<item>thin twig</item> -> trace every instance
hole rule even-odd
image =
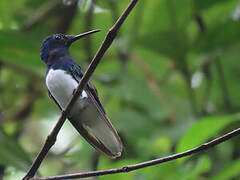
[[[93,0],[91,3],[89,10],[86,12],[85,19],[85,25],[84,30],[86,31],[90,31],[88,30],[92,29],[93,20],[93,16],[94,10],[95,0]],[[92,51],[93,49],[91,36],[86,36],[84,39],[84,45],[85,51],[87,55],[87,63],[91,62],[93,55]]]
[[[0,179],[3,179],[5,173],[6,166],[3,165],[0,165]],[[3,117],[2,117],[3,115],[2,115],[2,112],[0,108],[0,123],[3,118]],[[2,68],[3,66],[3,63],[1,63],[1,61],[0,61],[0,71],[1,71]],[[0,72],[1,73],[1,72]]]
[[[27,68],[25,68],[21,66],[17,65],[13,63],[11,63],[2,59],[0,59],[0,64],[1,64],[5,67],[11,69],[12,69],[12,70],[27,76],[30,77],[32,77],[43,82],[44,81],[44,77],[41,74],[31,70]]]
[[[100,157],[100,153],[96,151],[94,151],[92,155],[91,162],[91,170],[93,171],[97,171],[98,170],[98,166]],[[95,177],[95,180],[98,180],[98,177]]]
[[[201,113],[205,115],[208,115],[206,114],[210,112],[209,111],[207,107],[207,106],[209,102],[209,100],[211,96],[211,92],[213,81],[212,72],[211,67],[212,63],[211,61],[207,59],[207,61],[203,64],[202,71],[204,74],[206,79],[206,83],[205,88],[203,94],[203,100]]]
[[[2,165],[0,165],[0,179],[3,180],[5,173],[6,166]]]
[[[128,61],[129,57],[128,58],[129,54],[129,53],[124,50],[120,47],[118,45],[117,50],[117,56],[118,60],[122,63],[123,66],[121,67],[125,68],[126,62]],[[113,0],[109,0],[108,3],[111,11],[112,17],[113,22],[115,22],[118,18],[120,14],[118,10],[118,4]],[[118,36],[118,38],[121,37],[121,33],[119,33]]]
[[[222,92],[223,99],[225,108],[229,111],[231,111],[231,103],[228,90],[227,85],[224,74],[220,58],[218,57],[216,57],[215,62],[216,67],[219,79],[219,81]]]
[[[80,82],[74,94],[71,99],[66,108],[62,113],[62,114],[57,123],[51,132],[48,136],[42,149],[35,160],[27,174],[23,179],[23,180],[27,180],[33,177],[38,169],[40,165],[50,149],[54,144],[56,140],[57,134],[58,134],[66,119],[71,109],[78,97],[82,92],[84,88],[103,56],[112,43],[118,32],[121,26],[127,17],[138,1],[139,0],[132,0],[129,4],[128,6],[111,29],[108,32],[104,40],[92,61]]]
[[[195,19],[197,23],[201,33],[205,33],[206,29],[206,25],[204,21],[202,16],[200,14],[196,13],[194,16]]]
[[[163,96],[158,84],[158,83],[155,77],[154,76],[152,71],[148,64],[143,60],[141,56],[135,53],[132,53],[131,58],[133,63],[136,64],[137,67],[139,67],[141,72],[143,72],[144,75],[146,79],[147,83],[148,86],[151,91],[155,94],[157,98],[161,99],[166,97],[167,96]],[[163,100],[167,102],[165,99]]]
[[[17,109],[16,112],[12,113],[13,115],[9,117],[1,118],[0,119],[0,126],[1,126],[5,123],[9,122],[10,120],[11,122],[15,121],[15,122],[24,120],[25,119],[31,114],[33,108],[36,101],[42,94],[42,89],[38,87],[34,80],[30,78],[29,81],[26,94],[27,94],[27,98],[25,98],[24,102],[19,106],[15,109]],[[24,123],[22,122],[21,122],[22,124]]]
[[[186,55],[186,48],[183,48],[183,51],[181,56],[174,60],[177,62],[177,67],[182,72],[184,79],[186,82],[186,87],[188,92],[189,100],[189,101],[191,105],[192,112],[194,116],[198,116],[197,100],[196,99],[195,93],[192,87],[191,86],[191,73],[187,62],[185,57]],[[171,21],[170,22],[172,27],[171,30],[176,34],[178,34],[179,29],[180,31],[177,19],[178,17],[176,12],[176,8],[173,0],[168,0],[167,3],[168,10],[169,16]],[[178,62],[181,62],[181,64],[179,63]]]
[[[240,134],[240,128],[238,128],[224,135],[213,140],[203,144],[195,148],[179,153],[168,156],[161,158],[148,161],[136,164],[131,165],[127,165],[123,167],[112,169],[103,170],[86,172],[71,174],[59,176],[54,176],[42,178],[33,178],[30,180],[57,180],[70,179],[83,178],[97,176],[120,173],[124,173],[128,172],[147,167],[155,165],[174,160],[180,158],[188,156],[210,148],[230,139]]]
[[[195,116],[199,116],[198,112],[196,96],[194,91],[192,87],[191,86],[191,76],[192,76],[187,64],[186,59],[182,59],[182,64],[180,68],[182,69],[180,69],[186,82],[186,87],[188,92],[189,100],[189,101],[191,104],[192,111]]]
[[[58,1],[60,0],[51,0],[53,1],[48,1],[39,8],[32,14],[31,14],[27,20],[23,25],[21,28],[22,31],[30,30],[32,28],[37,24],[43,20],[50,14],[56,10],[59,6],[61,2]]]

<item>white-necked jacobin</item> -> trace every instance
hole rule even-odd
[[[58,106],[61,110],[65,109],[83,75],[81,68],[75,62],[69,53],[69,48],[73,42],[87,35],[97,32],[99,30],[94,30],[75,36],[71,35],[57,34],[46,37],[42,45],[40,55],[47,67],[46,80],[46,84],[50,97]],[[97,91],[93,84],[89,81],[82,93],[75,103],[68,118],[77,131],[95,148],[109,157],[114,158],[121,156],[122,150],[123,148],[121,140],[115,129],[106,115],[105,111],[98,97]]]

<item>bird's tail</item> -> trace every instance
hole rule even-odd
[[[82,109],[79,113],[78,113],[69,119],[72,124],[81,135],[94,147],[101,152],[102,152],[111,158],[116,158],[121,156],[122,150],[123,148],[121,140],[115,129],[109,120],[103,112],[101,112],[97,109],[91,104],[86,107]]]

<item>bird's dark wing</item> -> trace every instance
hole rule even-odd
[[[103,113],[105,114],[105,112],[104,108],[99,99],[97,90],[93,84],[89,81],[88,82],[86,88],[86,89],[90,91],[91,95],[93,96],[92,99],[94,101],[95,101]],[[77,65],[73,65],[71,69],[72,73],[72,75],[77,82],[79,83],[83,75],[81,68]]]
[[[88,80],[87,88],[91,93],[94,99],[104,114],[105,114],[105,112],[104,108],[99,99],[97,90],[93,84],[89,81]]]
[[[74,116],[69,119],[72,124],[83,137],[94,147],[105,154],[112,158],[120,157],[122,150],[122,142],[115,129],[108,118],[100,101],[97,95],[97,91],[95,87],[94,87],[92,83],[88,83],[85,89],[84,89],[87,94],[87,98],[88,104],[87,108],[79,109],[79,114],[76,116]],[[83,75],[81,70],[79,66],[75,65],[71,68],[71,73],[74,79],[79,83]]]

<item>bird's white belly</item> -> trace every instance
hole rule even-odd
[[[46,85],[51,94],[61,107],[63,109],[65,109],[67,105],[70,100],[75,89],[77,88],[78,84],[75,79],[73,79],[71,75],[67,74],[65,71],[61,70],[55,70],[51,69],[48,73],[46,79]],[[79,110],[85,106],[86,105],[87,95],[85,91],[83,91],[81,96],[79,97],[74,106],[73,110]]]

